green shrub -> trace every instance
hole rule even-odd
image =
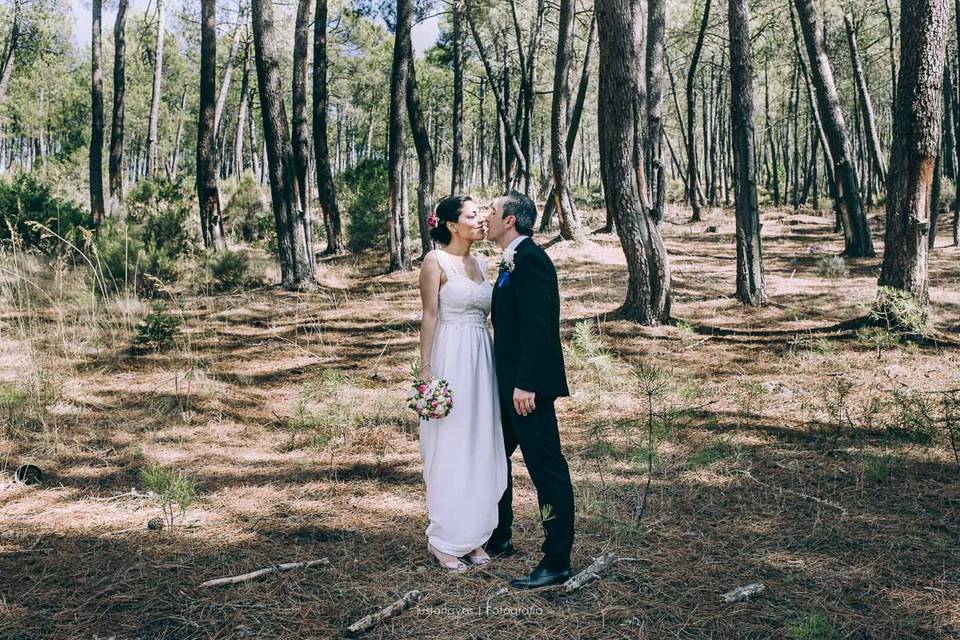
[[[922,336],[930,333],[932,327],[928,308],[924,305],[919,303],[909,292],[885,286],[879,287],[877,297],[869,315],[872,320],[889,330],[910,336]]]
[[[225,208],[223,214],[226,232],[236,239],[246,242],[265,241],[275,245],[275,222],[269,200],[253,175],[248,172],[243,175]]]
[[[135,352],[158,351],[167,349],[175,345],[176,339],[180,334],[180,326],[181,322],[179,318],[170,314],[160,305],[156,305],[147,316],[137,324],[132,341],[132,347]]]
[[[240,251],[220,250],[222,251],[205,253],[202,262],[207,278],[205,285],[210,291],[230,291],[236,289],[260,284],[260,279],[252,273],[250,260],[246,253]]]
[[[48,254],[56,253],[64,249],[61,239],[51,235],[50,231],[76,245],[81,245],[84,230],[90,231],[94,228],[92,216],[82,207],[71,201],[54,196],[50,187],[33,174],[21,174],[9,182],[0,180],[0,240],[11,240],[11,231],[22,240],[26,247],[36,249]],[[50,230],[46,232],[40,225]]]
[[[144,488],[154,493],[163,510],[166,522],[172,529],[176,515],[182,521],[186,514],[186,510],[192,503],[196,496],[197,480],[187,476],[181,471],[176,471],[154,464],[142,470],[140,474],[140,478]]]
[[[122,223],[104,225],[94,242],[91,259],[96,268],[104,290],[97,289],[102,294],[110,295],[124,291],[149,297],[154,297],[161,293],[164,287],[177,281],[179,277],[179,271],[175,257],[162,247],[151,244],[147,245],[142,239],[143,229],[138,225],[126,225]]]
[[[193,192],[188,192],[180,181],[172,182],[164,178],[157,178],[153,180],[141,180],[126,197],[127,221],[142,225],[142,237],[145,247],[154,251],[161,251],[173,259],[189,253],[196,244],[192,221],[194,201]]]
[[[388,185],[387,168],[384,161],[370,159],[362,162],[355,168],[343,172],[338,176],[339,186],[338,192],[348,217],[347,227],[349,248],[353,251],[361,251],[372,247],[385,245],[388,231],[388,218],[387,207]]]

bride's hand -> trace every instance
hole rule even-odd
[[[429,364],[422,368],[420,372],[420,376],[422,380],[427,382],[431,381],[434,377],[432,370]]]

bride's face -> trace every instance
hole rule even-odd
[[[463,203],[460,215],[457,222],[454,226],[454,232],[465,240],[474,241],[478,241],[483,240],[485,231],[484,226],[484,222],[479,214],[478,206],[473,201],[468,201]]]

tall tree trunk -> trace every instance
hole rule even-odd
[[[433,244],[428,232],[427,220],[433,210],[433,197],[435,185],[433,151],[430,144],[428,131],[425,126],[417,84],[412,46],[412,42],[408,39],[406,43],[407,50],[405,54],[408,62],[408,72],[406,82],[406,103],[409,121],[418,159],[417,214],[420,232],[421,250],[421,258],[431,250]]]
[[[263,133],[268,166],[263,173],[268,171],[278,240],[278,254],[280,258],[282,285],[285,290],[298,290],[313,289],[316,285],[315,276],[308,253],[311,249],[303,232],[303,225],[297,214],[299,198],[295,166],[284,104],[280,73],[280,56],[276,40],[272,0],[252,0],[252,19],[261,110],[263,122]]]
[[[453,73],[454,85],[452,137],[451,184],[451,194],[460,193],[463,189],[463,151],[464,103],[463,42],[464,38],[462,22],[462,13],[464,9],[461,0],[453,0]]]
[[[880,144],[877,126],[871,99],[859,58],[856,35],[850,15],[844,15],[844,19],[851,58],[853,73],[860,104],[861,113],[868,150],[873,167],[882,183],[886,183],[886,168]]]
[[[670,273],[669,260],[656,223],[641,198],[634,161],[636,131],[634,113],[638,92],[643,98],[639,104],[645,104],[645,78],[638,73],[639,65],[636,59],[644,53],[636,50],[635,27],[639,18],[639,0],[596,0],[599,41],[598,131],[601,154],[601,171],[606,205],[616,219],[616,228],[626,259],[628,271],[627,296],[621,311],[629,319],[648,325],[656,325],[670,320]]]
[[[406,185],[403,179],[403,166],[405,158],[404,111],[405,94],[409,71],[406,42],[410,37],[412,7],[411,0],[397,0],[396,24],[389,99],[388,134],[388,198],[390,271],[402,270],[407,271],[411,269],[412,261],[409,235],[403,232],[408,228],[404,215],[403,201]]]
[[[311,272],[315,270],[315,260],[313,236],[313,219],[310,203],[308,179],[310,160],[310,142],[311,136],[307,102],[307,76],[310,24],[313,13],[313,0],[298,0],[294,33],[292,96],[292,142],[300,205],[298,220],[304,235]]]
[[[693,212],[692,220],[698,222],[701,218],[701,207],[697,187],[699,180],[694,132],[695,128],[695,98],[694,83],[710,14],[711,0],[706,0],[695,46],[688,69],[686,80],[687,140],[686,138],[687,151],[688,198]]]
[[[473,39],[482,62],[491,88],[494,94],[499,122],[502,129],[503,142],[501,146],[501,154],[506,154],[507,147],[511,148],[513,156],[519,164],[520,173],[526,173],[527,160],[515,135],[507,114],[508,105],[504,98],[506,91],[501,91],[497,82],[485,47],[484,47],[468,4],[467,4],[464,11]],[[508,189],[511,182],[509,171],[504,170],[502,176]],[[507,85],[507,78],[504,74],[503,81],[504,89]],[[409,0],[399,0],[403,2]]]
[[[248,38],[244,47],[243,70],[241,84],[240,104],[238,110],[236,131],[234,141],[234,171],[236,182],[240,181],[244,171],[244,157],[243,153],[247,114],[250,107],[250,48],[252,44]]]
[[[186,116],[186,99],[187,89],[185,86],[182,91],[177,121],[177,127],[174,142],[174,146],[167,170],[169,180],[176,180],[178,174],[180,157],[180,152],[182,145],[182,137],[184,121]]]
[[[103,189],[102,161],[104,130],[104,101],[103,96],[101,26],[101,0],[92,0],[91,71],[91,134],[89,156],[89,187],[92,217],[97,228],[101,224],[105,213]]]
[[[830,65],[824,45],[822,21],[813,0],[794,0],[811,67],[811,74],[818,104],[818,111],[826,133],[834,166],[834,176],[842,207],[840,212],[843,225],[845,248],[844,254],[850,257],[871,257],[875,255],[872,239],[859,191],[859,181],[852,160],[851,148]]]
[[[327,244],[324,255],[333,255],[345,253],[345,246],[340,215],[337,203],[336,190],[331,169],[327,130],[328,92],[327,72],[328,66],[327,43],[327,0],[316,0],[316,9],[314,22],[313,81],[313,133],[318,201],[323,213]]]
[[[204,238],[208,248],[218,251],[224,248],[219,195],[217,182],[214,120],[216,93],[216,51],[217,45],[216,22],[216,0],[202,0],[201,7],[200,95],[196,158],[196,181],[200,211],[201,225],[205,223]]]
[[[0,103],[2,103],[7,91],[10,79],[12,75],[17,53],[21,44],[22,30],[22,7],[25,0],[13,0],[11,29],[9,39],[3,52],[2,63],[0,66]]]
[[[569,83],[568,78],[572,55],[574,0],[560,0],[560,8],[558,22],[558,35],[554,73],[554,81],[551,111],[551,164],[555,205],[560,217],[560,235],[565,239],[579,242],[583,239],[581,226],[569,187],[568,162],[566,147],[568,129],[567,112],[569,100]]]
[[[218,91],[216,102],[214,125],[214,137],[216,138],[220,132],[220,127],[223,110],[225,104],[228,96],[233,74],[234,63],[239,47],[241,30],[245,23],[245,8],[241,4],[225,64],[223,79]]]
[[[125,28],[128,0],[119,0],[114,30],[114,46],[113,95],[108,173],[109,195],[109,215],[114,216],[119,215],[123,201],[123,157],[125,98]]]
[[[890,61],[891,90],[892,94],[891,104],[897,104],[897,62],[895,54],[895,34],[893,22],[892,8],[890,0],[884,0],[884,15],[886,19],[888,28],[888,49]]]
[[[884,253],[879,285],[893,288],[907,293],[920,304],[926,306],[929,302],[926,238],[930,217],[933,172],[941,141],[942,99],[941,93],[948,19],[947,0],[911,0],[901,3],[901,63],[896,105],[889,180]]]
[[[596,38],[596,18],[595,13],[592,18],[579,81],[577,95],[570,116],[566,139],[566,151],[568,167],[573,155],[589,84],[589,80],[592,70],[592,59],[594,46]],[[553,186],[551,184],[549,194],[545,200],[539,231],[546,232],[549,228],[556,203]],[[612,227],[606,231],[612,231]]]
[[[165,4],[166,0],[157,0],[157,30],[151,104],[148,126],[147,173],[150,177],[154,177],[159,169],[158,160],[159,135],[158,130],[162,83],[164,38],[165,32],[164,26]]]
[[[748,0],[729,0],[730,65],[731,85],[731,120],[734,156],[736,165],[735,192],[737,262],[736,287],[736,298],[745,304],[757,307],[766,303],[766,293],[762,252],[754,150],[755,140],[753,112],[753,70],[749,23]]]

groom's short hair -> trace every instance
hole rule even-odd
[[[511,215],[516,218],[515,228],[520,235],[533,236],[537,215],[537,210],[533,200],[524,194],[515,190],[511,190],[502,196],[503,200],[502,207],[502,217],[506,217]]]

